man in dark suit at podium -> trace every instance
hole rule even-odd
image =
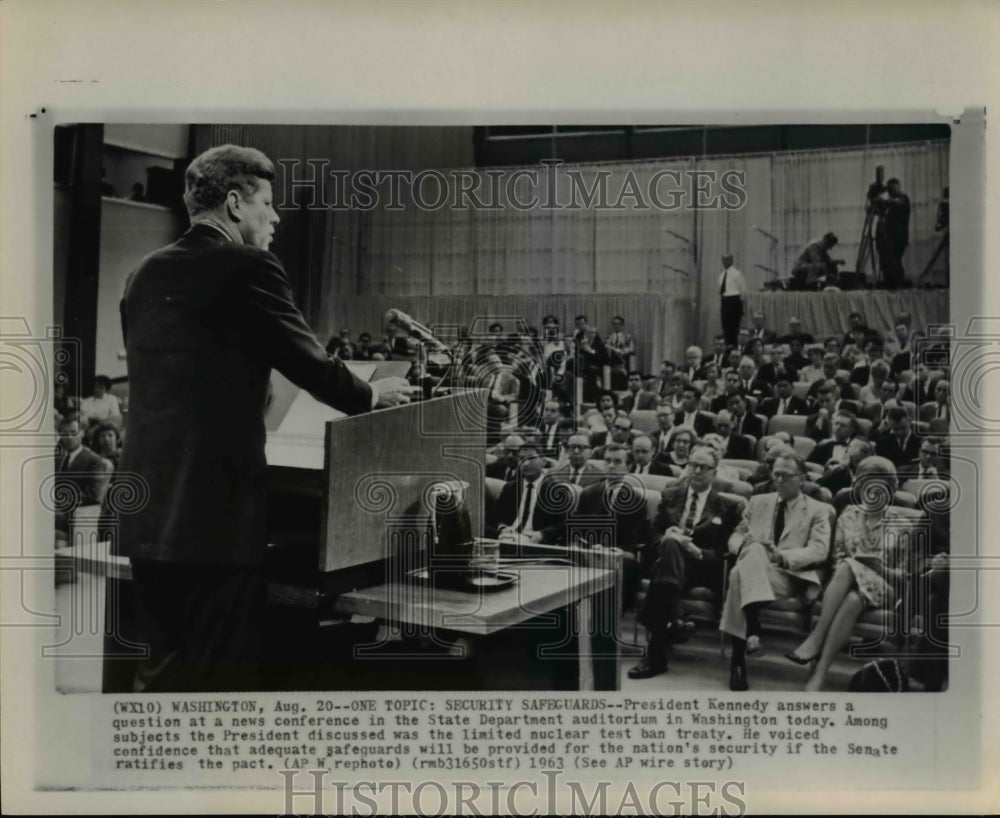
[[[130,412],[120,471],[138,476],[148,489],[148,502],[132,513],[121,513],[115,552],[130,558],[140,639],[149,647],[149,657],[138,664],[134,692],[237,690],[258,687],[264,585],[260,568],[267,545],[265,515],[267,481],[263,411],[272,367],[318,399],[348,414],[363,414],[378,405],[393,406],[408,401],[407,382],[397,377],[366,385],[326,352],[296,307],[283,265],[267,250],[279,219],[272,205],[273,163],[258,150],[225,144],[200,154],[187,169],[184,200],[193,225],[178,241],[146,257],[128,279],[120,308],[130,382]]]

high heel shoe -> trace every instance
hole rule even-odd
[[[794,663],[803,666],[808,665],[814,662],[818,659],[818,655],[806,658],[798,655],[793,651],[785,654],[785,657]]]

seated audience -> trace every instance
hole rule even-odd
[[[740,362],[738,372],[740,379],[742,393],[749,397],[754,397],[760,400],[772,395],[772,387],[758,375],[756,363],[752,357],[744,356]]]
[[[727,443],[721,436],[713,431],[700,438],[698,445],[703,445],[711,447],[717,454],[720,460],[723,458]],[[734,483],[744,479],[743,474],[739,468],[720,463],[716,469],[716,474],[720,481],[724,481],[730,483]]]
[[[606,409],[611,408],[618,410],[621,408],[619,398],[617,393],[611,390],[600,390],[597,396],[596,405],[597,409],[603,413]]]
[[[800,373],[804,369],[810,365],[810,360],[803,352],[803,342],[799,339],[794,339],[789,345],[790,353],[782,359],[786,371]],[[805,379],[799,375],[800,381]]]
[[[752,315],[752,328],[750,329],[751,339],[756,339],[766,346],[777,342],[777,335],[773,330],[766,328],[766,319],[764,313],[759,310],[755,310]]]
[[[485,466],[485,477],[509,481],[515,479],[518,475],[520,452],[527,441],[522,435],[512,434],[503,439],[502,452],[496,461]]]
[[[625,319],[621,316],[613,316],[612,321],[612,329],[606,339],[606,344],[609,362],[611,367],[612,388],[617,389],[623,388],[624,377],[631,365],[631,360],[635,353],[635,343],[633,337],[628,333],[624,331]]]
[[[822,358],[821,371],[822,378],[813,381],[807,394],[807,397],[814,400],[818,400],[818,393],[821,388],[830,381],[834,381],[839,370],[840,362],[840,356],[834,353],[825,353]]]
[[[837,410],[832,415],[830,437],[820,442],[812,451],[807,458],[808,462],[816,463],[827,469],[847,462],[847,449],[850,442],[857,434],[857,420],[855,415],[847,410]]]
[[[715,335],[713,342],[713,355],[707,359],[705,363],[713,363],[721,370],[727,366],[728,354],[728,350],[724,335]]]
[[[732,433],[738,435],[751,435],[755,441],[761,438],[764,433],[764,427],[761,419],[747,411],[747,402],[742,394],[734,394],[729,397],[727,408],[731,417]]]
[[[702,360],[703,354],[702,350],[699,346],[693,345],[688,347],[685,353],[685,365],[681,372],[689,383],[697,380],[701,380],[705,377],[703,361]]]
[[[654,450],[657,457],[665,454],[668,450],[670,435],[673,429],[675,414],[668,406],[661,406],[656,411],[657,430],[653,431],[650,436],[654,445]]]
[[[682,409],[674,415],[674,426],[687,426],[693,429],[699,437],[710,432],[714,429],[714,420],[712,416],[700,409],[702,395],[699,389],[690,385],[685,385],[681,393]]]
[[[70,414],[58,423],[59,443],[56,452],[56,470],[52,494],[56,507],[56,531],[68,531],[70,517],[79,506],[96,505],[102,502],[111,474],[111,464],[82,443],[83,435],[80,423],[76,416]]]
[[[795,340],[799,340],[803,346],[814,343],[814,337],[809,333],[803,331],[800,320],[796,317],[789,318],[789,332],[785,335],[779,338],[780,343],[790,344]]]
[[[612,443],[625,445],[627,449],[631,442],[633,423],[631,419],[626,415],[622,413],[618,413],[609,428],[607,442],[606,443],[594,448],[592,457],[597,460],[601,460],[605,459],[605,455],[606,447]]]
[[[558,400],[547,400],[544,405],[542,416],[537,428],[544,456],[552,458],[558,458],[566,435],[572,433],[574,426],[572,419],[564,416],[562,406]]]
[[[652,440],[647,434],[639,433],[633,439],[631,445],[632,464],[628,473],[639,475],[651,475],[672,476],[673,472],[662,459],[654,459],[654,445]]]
[[[113,469],[117,471],[121,452],[121,446],[122,438],[117,426],[108,422],[97,425],[91,436],[92,449],[94,453],[105,459],[112,465]]]
[[[654,410],[659,404],[659,397],[654,393],[645,391],[642,387],[643,375],[638,371],[632,371],[628,373],[627,388],[627,394],[621,399],[620,406],[628,414],[635,410]]]
[[[612,443],[606,449],[604,460],[607,477],[604,483],[591,485],[583,489],[577,507],[570,520],[576,541],[588,545],[602,545],[622,549],[628,556],[624,564],[622,596],[624,610],[632,610],[639,580],[639,553],[650,541],[650,525],[647,513],[645,489],[637,479],[627,475],[628,448],[624,444]],[[588,534],[586,525],[594,525],[593,534]],[[612,522],[611,532],[601,519]]]
[[[885,501],[895,493],[898,486],[896,471],[892,463],[881,457],[870,457],[859,463],[854,496],[858,504],[846,507],[837,520],[833,551],[838,564],[824,592],[820,616],[812,632],[787,658],[803,666],[815,661],[816,665],[804,689],[808,691],[821,691],[830,665],[849,640],[855,623],[865,609],[892,608],[901,592],[911,538],[901,535],[900,527],[909,524],[897,509]]]
[[[566,461],[547,473],[546,479],[556,483],[571,483],[584,487],[603,481],[606,476],[604,471],[588,461],[591,451],[589,439],[585,432],[577,432],[570,436],[566,445]]]
[[[886,414],[883,423],[875,442],[875,454],[891,461],[896,468],[911,462],[919,457],[920,439],[911,432],[911,422],[908,412],[902,407],[891,408]]]
[[[941,379],[935,382],[933,401],[923,403],[919,408],[920,420],[927,422],[938,420],[945,422],[950,421],[949,396],[949,381]]]
[[[823,383],[821,387],[817,392],[817,411],[806,418],[805,434],[818,442],[825,440],[833,436],[832,420],[833,416],[837,411],[844,410],[850,411],[856,418],[860,411],[860,407],[856,402],[841,400],[839,385],[834,381],[828,381]]]
[[[890,375],[891,370],[889,364],[882,360],[877,360],[870,365],[868,381],[863,385],[859,391],[859,400],[863,405],[878,403],[882,402],[881,393],[882,385]]]
[[[826,463],[822,476],[816,481],[818,485],[830,491],[831,495],[836,495],[838,491],[851,486],[854,482],[858,465],[873,454],[874,448],[872,442],[862,437],[852,437],[849,442],[846,451],[846,460],[842,463],[834,457]]]
[[[559,502],[558,493],[567,489],[559,487],[555,481],[543,479],[544,462],[538,447],[531,443],[526,443],[520,448],[518,477],[505,483],[493,508],[487,531],[488,536],[521,537],[535,543],[565,544],[565,514],[555,510],[566,506]]]
[[[824,367],[825,351],[821,346],[813,346],[808,349],[808,364],[798,371],[798,381],[811,384],[831,378],[836,370],[835,365],[828,369]],[[836,364],[836,355],[830,358],[832,364]]]
[[[700,388],[702,395],[701,402],[704,409],[710,409],[712,403],[720,393],[722,388],[719,381],[720,377],[720,369],[714,362],[706,364],[703,368],[704,372],[704,380],[700,383]]]
[[[806,415],[808,411],[808,405],[804,399],[794,395],[791,378],[786,374],[780,374],[775,381],[775,389],[776,395],[762,401],[758,408],[758,413],[770,418],[776,415]]]
[[[818,569],[826,560],[830,543],[830,507],[803,494],[801,490],[806,473],[804,460],[798,456],[784,456],[776,459],[772,475],[776,488],[776,493],[751,497],[739,525],[729,540],[729,551],[736,557],[723,607],[720,629],[731,636],[733,642],[730,673],[730,690],[741,691],[749,689],[746,666],[746,654],[760,651],[759,609],[779,597],[798,595],[810,588],[818,589],[821,581]]]
[[[949,469],[940,454],[941,446],[941,439],[929,437],[922,440],[918,452],[918,457],[910,462],[902,464],[898,469],[899,482],[903,484],[912,479],[927,480],[932,479],[949,480]]]
[[[696,587],[708,587],[720,600],[722,593],[722,562],[725,558],[728,540],[741,519],[740,506],[737,501],[721,496],[711,487],[719,462],[718,452],[710,446],[699,445],[692,449],[685,482],[665,490],[652,530],[655,553],[650,555],[652,563],[650,587],[636,619],[647,629],[648,646],[645,658],[627,673],[633,679],[648,678],[668,671],[667,648],[671,641],[686,641],[693,629],[693,623],[684,621],[681,600],[684,592]]]
[[[696,441],[696,435],[693,429],[682,427],[674,428],[668,439],[666,454],[659,458],[668,465],[680,467],[682,469],[686,467],[691,449]]]
[[[85,429],[102,422],[110,422],[120,427],[121,423],[121,416],[120,403],[118,397],[111,393],[111,381],[107,376],[99,375],[94,378],[93,395],[82,400],[80,406],[80,421]]]
[[[710,409],[713,413],[717,413],[727,408],[730,396],[743,393],[738,372],[731,370],[725,373],[723,382],[725,390],[712,401]]]
[[[724,459],[738,459],[747,460],[754,459],[754,445],[751,439],[742,434],[734,433],[732,414],[727,410],[723,410],[717,413],[715,421],[715,431],[727,444],[723,455]]]

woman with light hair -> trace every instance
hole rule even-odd
[[[671,465],[678,466],[683,470],[687,465],[691,449],[698,442],[698,438],[693,428],[686,426],[676,427],[671,433],[667,445],[667,451],[664,459]]]
[[[798,664],[816,663],[804,689],[808,691],[821,691],[830,665],[848,641],[859,617],[865,609],[892,608],[900,593],[911,539],[907,534],[908,521],[899,510],[891,504],[899,483],[895,467],[888,458],[873,456],[865,459],[858,465],[852,487],[852,505],[847,506],[837,520],[834,541],[835,571],[824,592],[820,616],[812,632],[787,658]]]
[[[722,436],[714,432],[705,435],[700,441],[700,445],[707,446],[715,451],[717,456],[717,460],[721,461],[724,456],[726,446],[726,442]],[[736,468],[719,462],[716,468],[716,476],[724,480],[732,482],[741,481],[745,479],[741,472]]]

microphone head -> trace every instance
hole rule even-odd
[[[387,323],[394,323],[397,321],[398,311],[395,309],[389,309],[385,315],[385,319]]]

